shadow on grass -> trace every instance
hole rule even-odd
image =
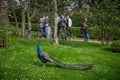
[[[49,62],[45,64],[45,67],[50,68],[55,68],[64,69],[77,70],[91,70],[93,66],[92,64],[67,64],[62,63],[62,66],[64,64],[65,67],[62,67],[50,62],[49,64]],[[40,63],[38,62],[32,62],[31,65],[34,65],[39,67],[43,67],[41,61]]]
[[[103,50],[110,52],[112,52],[112,49],[108,47],[104,47],[106,48],[103,48]]]
[[[42,63],[40,62],[35,62],[31,63],[31,65],[36,65],[34,66],[42,67]],[[45,66],[48,67],[55,67],[57,66],[51,63],[46,63]]]
[[[103,50],[109,52],[113,53],[120,54],[120,52],[113,51],[112,49],[108,47],[109,48],[103,48]]]

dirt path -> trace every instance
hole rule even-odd
[[[77,41],[84,42],[84,39],[70,39],[67,41]],[[89,42],[98,43],[102,43],[100,41],[96,40],[89,40]]]

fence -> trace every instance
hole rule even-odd
[[[6,38],[7,35],[5,30],[0,30],[0,47],[7,47],[8,43],[7,45],[7,38],[6,40],[7,36]]]

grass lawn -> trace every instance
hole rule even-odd
[[[9,36],[9,46],[7,49],[1,48],[0,49],[0,79],[3,80],[120,80],[120,54],[116,53],[114,53],[110,50],[109,46],[102,46],[101,44],[95,43],[76,42],[74,41],[63,41],[65,42],[60,41],[60,45],[58,46],[53,46],[51,40],[39,40],[35,39],[30,41],[26,40],[27,39],[13,37]],[[73,70],[61,68],[56,67],[54,64],[50,63],[47,64],[46,68],[42,68],[41,63],[37,56],[36,51],[36,43],[39,42],[43,51],[48,53],[52,56],[58,60],[67,64],[92,64],[93,66],[94,67],[90,70]]]

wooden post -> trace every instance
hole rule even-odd
[[[4,30],[0,30],[0,47],[4,47]]]

